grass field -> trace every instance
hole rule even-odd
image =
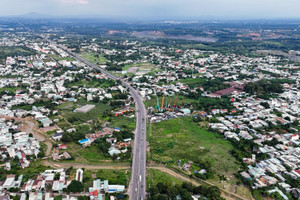
[[[113,127],[128,128],[134,130],[136,126],[136,122],[135,117],[133,118],[131,118],[123,116],[117,116],[119,117],[114,117],[111,119],[110,126]]]
[[[183,102],[185,106],[187,104],[193,104],[191,103],[197,102],[197,100],[188,98],[188,97],[180,95],[178,95],[178,97],[176,105],[179,106],[181,106]],[[156,96],[153,96],[152,94],[151,98],[153,99],[149,100],[146,100],[145,102],[145,106],[148,107],[156,107],[157,101]],[[172,107],[174,103],[176,98],[176,95],[172,96],[167,98],[165,95],[164,105],[169,104],[170,104]],[[163,96],[159,97],[159,103],[161,106],[162,97]]]
[[[95,54],[91,52],[83,52],[85,53],[80,53],[81,56],[86,59],[93,63],[98,64],[104,64],[108,61],[107,60],[103,55],[99,54]]]
[[[197,87],[198,87],[206,81],[205,79],[199,78],[194,78],[196,79],[190,78],[186,78],[188,79],[181,79],[180,82],[182,82],[182,83],[187,85],[192,88]]]
[[[57,61],[65,60],[71,62],[71,61],[75,61],[75,59],[71,57],[59,57],[58,55],[54,54],[55,55],[50,55],[51,57]]]
[[[25,56],[34,55],[35,53],[35,51],[24,46],[0,46],[0,59],[6,59],[6,57],[11,56]]]
[[[125,185],[125,187],[127,187],[129,183],[130,173],[128,170],[115,170],[101,169],[96,172],[96,177],[102,180],[108,180],[110,185],[111,184]]]
[[[100,179],[101,181],[108,180],[111,185],[113,184],[124,185],[127,189],[128,185],[130,176],[130,171],[126,170],[115,170],[107,169],[104,169],[100,170],[86,170],[84,171],[83,180],[85,191],[88,191],[89,187],[91,187],[93,184],[93,180],[95,180],[93,177],[95,174],[96,178],[96,179]],[[75,178],[76,173],[76,169],[73,169],[70,175],[70,178]]]
[[[168,163],[175,163],[179,160],[189,160],[193,161],[202,160],[207,160],[211,162],[215,171],[219,174],[222,174],[226,176],[230,176],[238,170],[239,166],[236,162],[235,158],[231,155],[230,151],[234,148],[230,142],[212,133],[207,131],[191,121],[190,117],[186,117],[165,121],[160,123],[150,124],[149,139],[151,147],[151,156],[153,160]]]
[[[183,117],[157,123],[151,124],[150,125],[147,132],[150,144],[150,151],[149,158],[157,162],[167,163],[168,166],[177,168],[176,164],[178,160],[192,161],[194,162],[198,160],[209,161],[212,163],[212,168],[216,173],[218,175],[223,175],[229,179],[225,182],[219,182],[218,176],[215,175],[213,179],[207,180],[223,188],[225,185],[227,190],[232,192],[235,191],[240,195],[248,198],[250,197],[250,193],[249,189],[243,186],[237,186],[236,184],[238,180],[233,173],[237,173],[241,165],[232,155],[230,152],[234,147],[230,142],[226,140],[221,136],[210,132],[200,127],[200,124],[193,123],[190,117]]]
[[[99,103],[88,102],[84,100],[79,100],[79,101],[75,103],[71,102],[67,102],[62,104],[56,107],[61,111],[63,117],[65,118],[71,123],[76,125],[84,122],[98,118],[101,114],[102,113],[106,111],[111,109],[111,107],[105,104]],[[73,113],[74,109],[78,108],[87,104],[92,104],[96,106],[95,108],[90,111],[86,113]]]
[[[147,186],[148,188],[155,185],[160,182],[170,185],[182,184],[184,182],[180,180],[173,177],[168,174],[155,169],[148,169],[147,172],[147,178],[146,176]]]
[[[132,67],[138,67],[137,72],[146,73],[150,72],[154,70],[156,66],[154,64],[148,63],[138,63],[136,64],[128,64],[123,67],[122,70],[123,71],[127,70]]]
[[[111,158],[109,157],[105,157],[103,153],[94,145],[92,145],[86,148],[82,148],[78,143],[72,142],[74,143],[68,143],[68,149],[64,151],[66,151],[71,154],[71,156],[75,159],[67,162],[74,162],[79,163],[77,162],[84,163],[100,163],[104,161],[111,161]]]
[[[115,85],[115,82],[112,80],[105,80],[104,82],[99,80],[88,80],[82,79],[76,82],[69,82],[65,83],[65,87],[70,88],[74,86],[80,87],[97,88],[106,88],[111,87]]]

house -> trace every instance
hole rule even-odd
[[[6,189],[10,189],[10,188],[14,187],[15,183],[15,175],[10,174],[12,175],[7,175],[7,177],[5,181],[2,186],[2,188]]]
[[[55,141],[60,141],[62,139],[63,133],[59,132],[60,133],[54,133],[56,134],[52,135],[52,139]]]
[[[81,182],[82,182],[83,178],[83,170],[81,169],[77,169],[76,171],[76,175],[75,180]]]

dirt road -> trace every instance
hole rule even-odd
[[[83,168],[91,170],[104,169],[111,169],[118,170],[125,169],[129,169],[131,168],[130,165],[126,165],[121,163],[122,164],[112,164],[114,163],[107,165],[109,164],[91,164],[73,163],[54,163],[48,160],[43,160],[42,163],[45,166],[47,166],[55,168],[67,168],[71,167],[78,168]]]

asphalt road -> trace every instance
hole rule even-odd
[[[131,180],[129,186],[129,192],[130,200],[141,200],[146,199],[146,110],[142,99],[138,93],[131,85],[119,78],[109,73],[103,69],[83,58],[72,52],[62,45],[58,45],[44,37],[42,37],[50,43],[55,45],[64,50],[72,56],[89,66],[100,71],[108,77],[114,80],[120,80],[123,86],[128,87],[129,91],[135,102],[136,112],[136,120],[137,118],[136,125],[135,136],[133,152],[132,173]]]

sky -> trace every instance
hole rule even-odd
[[[262,19],[295,18],[300,18],[300,0],[1,0],[0,7],[0,16],[7,16],[20,15],[32,12],[48,15],[59,16],[71,16],[104,17],[145,19],[173,19],[188,18],[199,19],[203,18],[246,19],[254,19],[258,18]]]

